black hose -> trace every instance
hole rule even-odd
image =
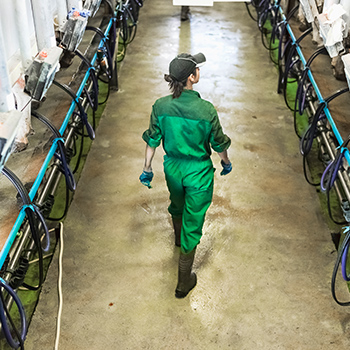
[[[292,41],[290,37],[286,42],[285,46],[283,48],[284,39],[288,34],[287,25],[289,21],[293,16],[298,9],[299,7],[299,2],[287,15],[285,20],[280,24],[281,28],[280,41],[279,40],[278,55],[279,74],[278,81],[278,90],[277,88],[278,93],[282,93],[283,84],[283,80],[284,72],[282,68],[282,60],[286,57],[288,56],[288,52],[292,43]],[[284,66],[286,67],[286,63]]]
[[[308,178],[306,172],[306,156],[310,153],[312,146],[313,142],[317,135],[318,129],[317,123],[322,119],[326,118],[326,115],[324,114],[324,110],[328,103],[337,97],[349,91],[349,87],[339,90],[327,98],[322,102],[321,102],[317,108],[312,121],[305,133],[302,137],[300,141],[300,151],[303,156],[303,162],[304,174],[306,179],[308,183],[314,186],[318,186],[320,183],[316,184],[312,183]],[[334,220],[332,215],[330,206],[329,193],[331,188],[329,187],[327,191],[327,197],[328,209],[330,217],[335,223],[340,225],[345,224],[342,222],[338,222]],[[332,186],[334,182],[333,180]]]
[[[306,63],[300,79],[298,85],[295,102],[295,109],[297,109],[297,103],[299,102],[298,110],[300,115],[302,115],[304,110],[304,96],[306,95],[307,89],[304,93],[304,85],[306,85],[306,80],[308,77],[308,73],[310,69],[311,64],[317,56],[325,52],[327,52],[326,51],[325,47],[321,47],[312,54]]]
[[[98,107],[98,96],[99,92],[98,81],[96,75],[95,69],[91,64],[87,58],[78,50],[75,50],[75,53],[88,67],[90,75],[93,85],[94,99],[94,103],[92,104],[90,99],[89,101],[92,108],[92,109],[96,111]]]
[[[38,290],[42,286],[43,280],[43,260],[41,239],[38,228],[37,223],[39,221],[43,228],[46,235],[47,245],[47,249],[44,249],[47,251],[50,245],[48,228],[44,219],[42,215],[39,215],[39,211],[36,206],[33,205],[31,201],[27,191],[24,186],[14,173],[6,167],[2,168],[2,173],[10,180],[17,190],[19,194],[22,199],[24,205],[24,209],[27,216],[33,240],[37,249],[39,257],[39,283],[37,287],[33,287],[23,283],[23,286],[31,290]],[[35,220],[35,214],[38,221]]]
[[[70,191],[74,192],[76,188],[76,182],[68,163],[67,164],[65,146],[64,142],[60,133],[57,129],[45,116],[40,114],[36,111],[32,111],[32,116],[33,116],[43,123],[51,130],[55,137],[56,138],[57,146],[59,150],[59,155],[55,154],[56,158],[60,160],[62,164],[63,172],[65,176],[67,187],[68,187]]]
[[[15,292],[4,280],[0,278],[0,318],[2,327],[2,331],[8,343],[12,348],[16,349],[21,348],[21,350],[24,350],[24,341],[26,337],[28,327],[24,308],[19,298]],[[19,312],[21,324],[21,331],[20,333],[15,325],[8,309],[6,303],[3,293],[3,288],[14,301],[17,306]],[[19,340],[17,341],[13,338],[12,334],[7,322],[7,318],[9,322],[16,337]]]
[[[74,92],[67,85],[63,84],[60,83],[55,80],[53,80],[53,84],[59,87],[70,95],[77,106],[79,111],[79,116],[81,119],[87,130],[89,137],[93,140],[95,137],[95,133],[93,129],[88,121],[87,115],[82,105]]]
[[[281,86],[283,89],[283,93],[285,102],[288,108],[292,111],[294,111],[294,108],[289,105],[287,98],[286,91],[287,93],[288,77],[290,72],[296,63],[300,61],[299,56],[298,58],[293,60],[294,57],[297,50],[297,48],[300,44],[300,43],[306,36],[312,32],[312,28],[311,27],[304,31],[298,39],[293,43],[292,44],[285,62],[285,68],[283,76],[283,80],[281,82]]]
[[[107,45],[106,40],[107,42],[107,38],[103,32],[99,28],[91,26],[87,26],[85,30],[89,30],[93,31],[99,35],[103,40],[104,46],[106,48],[107,56],[108,63],[110,71],[110,75],[112,78],[113,74],[113,57],[112,57],[109,45]]]

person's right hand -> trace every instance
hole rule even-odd
[[[154,175],[152,171],[150,172],[143,171],[139,178],[140,182],[144,185],[148,187],[149,189],[153,187],[150,184],[152,180]]]

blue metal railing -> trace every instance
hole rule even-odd
[[[289,34],[293,43],[296,47],[297,52],[305,69],[307,62],[302,52],[300,46],[295,42],[297,41],[291,27],[287,21],[282,9],[276,1],[276,6],[278,7]],[[324,107],[324,112],[330,125],[335,136],[339,144],[342,145],[344,141],[341,136],[335,123],[332,117],[327,105]],[[312,84],[318,99],[320,103],[326,102],[325,101],[317,84],[310,69],[308,71],[308,76]],[[345,152],[345,157],[349,165],[350,163],[350,154],[347,149]]]
[[[0,252],[0,269],[1,269],[10,250],[26,215],[23,207],[19,214],[3,247]],[[50,163],[56,151],[58,143],[54,142],[49,151],[34,182],[29,193],[29,198],[33,201]],[[63,122],[59,131],[61,135],[63,135],[67,127],[73,113],[76,107],[76,102],[73,100]],[[90,69],[88,69],[78,90],[76,94],[78,100],[79,99],[90,76]],[[112,26],[115,17],[112,17],[109,22],[106,28],[104,33],[105,37],[100,40],[99,48],[102,48]],[[97,51],[93,57],[91,61],[91,66],[94,66],[97,58]]]

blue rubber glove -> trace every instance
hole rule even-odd
[[[222,177],[222,175],[226,175],[230,173],[232,170],[232,165],[231,161],[229,164],[226,164],[222,161],[224,160],[221,160],[221,164],[223,168],[223,169],[220,174]]]
[[[153,187],[150,184],[152,180],[154,175],[152,171],[150,172],[143,171],[139,178],[140,182],[144,185],[148,187],[149,189]]]

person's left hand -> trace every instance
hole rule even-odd
[[[223,168],[223,169],[220,174],[222,177],[222,175],[226,175],[230,173],[232,170],[232,165],[231,161],[229,164],[224,163],[223,159],[222,161],[221,159],[221,164]]]
[[[139,178],[140,182],[144,185],[150,189],[153,187],[150,184],[152,180],[154,175],[152,171],[150,172],[143,171]]]

